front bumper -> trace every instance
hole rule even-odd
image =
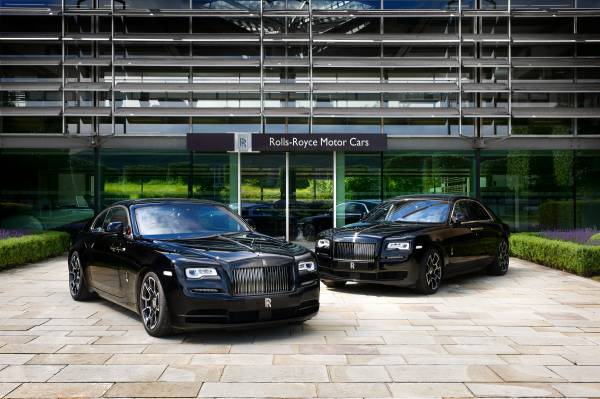
[[[413,255],[409,256],[405,259],[376,259],[372,262],[351,261],[331,259],[329,256],[317,253],[317,260],[321,279],[336,281],[343,281],[365,283],[372,283],[407,287],[411,287],[415,285],[418,278],[420,266],[420,261]],[[354,263],[353,268],[351,263]]]
[[[167,294],[172,326],[178,329],[236,328],[262,326],[308,320],[314,316],[319,310],[319,281],[315,280],[312,284],[303,286],[287,293],[240,296],[234,296],[227,293],[203,294],[185,294],[181,288],[177,289],[173,287]]]

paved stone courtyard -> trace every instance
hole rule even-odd
[[[98,397],[475,397],[600,397],[600,283],[514,259],[506,277],[470,276],[450,281],[433,297],[419,296],[402,289],[352,285],[337,291],[322,289],[322,307],[318,317],[304,324],[259,330],[228,332],[208,332],[158,339],[147,336],[134,314],[101,300],[85,303],[72,302],[67,289],[66,259],[58,259],[0,272],[0,398]]]

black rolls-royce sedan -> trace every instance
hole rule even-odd
[[[443,278],[484,269],[491,275],[504,275],[509,267],[508,226],[500,221],[489,208],[480,202],[469,197],[440,195],[421,195],[398,197],[380,204],[358,223],[322,232],[318,237],[315,250],[322,280],[327,287],[340,287],[350,281],[387,284],[414,288],[422,294],[433,294],[438,290]]]
[[[120,202],[106,209],[90,222],[76,238],[69,252],[68,264],[70,294],[76,300],[85,300],[95,294],[139,313],[146,331],[152,336],[164,336],[175,330],[193,328],[234,327],[307,320],[316,314],[319,308],[319,281],[316,262],[312,252],[302,247],[254,232],[246,222],[223,205],[214,202],[194,200],[159,200],[147,199]]]

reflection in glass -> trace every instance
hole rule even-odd
[[[102,205],[106,206],[120,200],[144,198],[188,198],[189,160],[189,153],[185,151],[138,151],[116,150],[103,150],[101,154],[102,180]]]
[[[332,221],[331,209],[333,205],[333,158],[331,153],[313,154],[289,153],[289,169],[290,220],[298,220],[299,231],[296,231],[296,226],[290,223],[290,240],[297,236],[299,241],[313,242],[321,227],[319,223],[324,219]]]
[[[286,195],[285,190],[285,154],[241,154],[241,161],[241,213],[242,217],[255,227],[258,232],[280,238],[285,238],[286,217],[285,210]],[[296,226],[296,220],[290,217],[290,226]],[[290,239],[295,238],[290,235]]]
[[[3,149],[0,158],[0,167],[2,171],[0,189],[0,228],[31,230],[62,228],[69,229],[69,225],[74,224],[71,229],[82,228],[84,221],[94,216],[94,159],[93,152],[89,150],[21,150]],[[7,171],[19,171],[11,174]]]

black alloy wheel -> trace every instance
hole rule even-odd
[[[93,296],[88,289],[85,279],[80,257],[77,251],[74,251],[69,258],[68,269],[69,290],[72,298],[77,301],[84,301],[91,298]]]
[[[439,250],[435,248],[429,248],[421,262],[421,266],[419,270],[419,276],[415,287],[418,292],[422,294],[429,295],[434,294],[441,286],[443,274],[443,259]]]
[[[139,306],[143,324],[148,334],[152,336],[159,337],[171,334],[171,327],[169,313],[164,291],[157,275],[152,272],[148,272],[144,277],[140,286],[139,301]]]
[[[509,247],[508,243],[506,239],[501,239],[498,245],[496,257],[493,262],[489,265],[487,270],[488,274],[493,275],[499,276],[507,273],[509,266]]]

